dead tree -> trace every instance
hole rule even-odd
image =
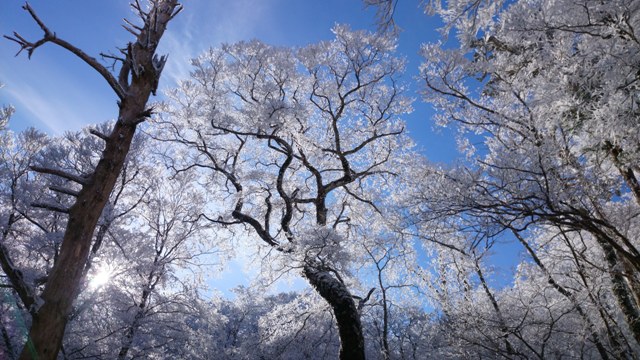
[[[148,8],[143,6],[136,0],[131,5],[144,24],[136,25],[126,20],[125,28],[137,38],[121,50],[122,57],[110,56],[120,63],[120,71],[116,76],[94,58],[58,36],[47,27],[28,4],[23,7],[45,33],[42,38],[32,43],[16,32],[5,37],[21,45],[19,53],[25,50],[30,58],[37,48],[47,43],[52,43],[67,50],[84,61],[103,77],[118,97],[119,114],[111,134],[92,133],[105,141],[105,146],[100,160],[92,173],[86,176],[80,176],[57,169],[37,167],[31,170],[62,177],[78,184],[81,190],[76,193],[69,191],[76,199],[73,205],[67,209],[55,209],[68,214],[68,221],[58,259],[48,277],[43,291],[31,310],[32,322],[27,342],[19,359],[55,359],[61,347],[66,324],[79,290],[97,222],[112,191],[127,156],[137,126],[151,115],[152,111],[147,105],[150,95],[155,93],[167,56],[156,56],[156,49],[168,23],[182,8],[177,0],[150,0]],[[11,284],[17,288],[24,288],[23,284]]]

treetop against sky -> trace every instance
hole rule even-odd
[[[361,0],[304,1],[292,0],[239,0],[231,2],[220,0],[209,1],[197,0],[185,4],[185,9],[170,25],[160,45],[159,54],[170,54],[160,82],[160,100],[162,90],[175,85],[177,81],[186,78],[191,70],[190,60],[212,47],[244,40],[258,39],[267,44],[297,47],[332,38],[331,28],[336,24],[347,24],[353,29],[376,29],[375,9],[365,7]],[[100,82],[96,74],[77,59],[54,47],[43,47],[28,61],[20,57],[14,57],[16,50],[15,44],[9,41],[0,41],[0,79],[6,86],[0,94],[1,103],[14,105],[17,109],[10,126],[18,131],[29,126],[58,134],[68,130],[76,130],[87,124],[105,121],[116,117],[115,97],[107,86]],[[118,46],[126,42],[130,34],[121,27],[121,18],[131,19],[133,15],[127,2],[94,2],[68,1],[63,4],[38,0],[29,2],[51,29],[97,59],[100,53],[115,54]],[[421,60],[419,53],[421,43],[436,40],[439,36],[437,30],[441,25],[437,17],[426,16],[417,2],[398,2],[394,19],[401,28],[397,53],[408,60],[403,80],[409,85],[409,95],[416,99],[420,97],[416,78]],[[455,140],[451,129],[434,129],[431,106],[415,100],[413,113],[406,116],[409,133],[432,162],[450,162],[456,157]],[[41,31],[21,8],[22,2],[13,0],[0,3],[0,33],[9,35],[15,30],[27,38],[41,36]],[[110,64],[110,59],[104,59],[104,64]],[[72,12],[83,16],[69,16]]]
[[[164,100],[163,90],[174,87],[178,82],[187,78],[192,70],[191,60],[211,48],[240,41],[259,40],[269,45],[299,47],[333,38],[332,29],[336,24],[345,24],[354,29],[376,30],[376,9],[367,7],[359,0],[300,1],[296,0],[240,0],[229,2],[220,0],[208,1],[199,0],[187,2],[183,11],[170,23],[157,52],[169,56],[159,84],[158,96],[150,101]],[[0,80],[6,85],[0,92],[0,104],[11,104],[17,109],[9,124],[13,130],[21,130],[30,126],[54,134],[113,119],[117,116],[116,97],[94,71],[79,60],[58,47],[42,46],[28,62],[24,56],[16,56],[16,44],[4,39],[0,43]],[[432,118],[433,114],[432,106],[420,100],[422,85],[419,81],[420,48],[423,43],[437,41],[441,35],[437,31],[442,25],[438,17],[426,15],[418,2],[403,1],[396,5],[394,19],[400,30],[396,55],[406,58],[405,72],[398,78],[407,86],[407,96],[414,98],[413,112],[404,115],[409,135],[415,140],[418,147],[431,161],[450,163],[459,157],[456,148],[455,131],[451,128],[437,128]],[[45,1],[36,0],[29,3],[50,29],[97,59],[102,54],[117,54],[116,47],[126,43],[131,35],[122,26],[121,18],[136,19],[127,2],[89,2],[71,1],[62,6]],[[0,22],[0,34],[10,34],[15,30],[27,38],[41,37],[41,30],[21,7],[21,1],[0,2],[0,13],[4,14],[4,21]],[[512,267],[517,263],[517,245],[507,244],[496,248],[495,264],[499,267],[498,276],[490,279],[491,283],[504,284],[511,282]],[[253,271],[244,268],[247,260],[233,260],[225,269],[215,286],[226,293],[239,282],[244,284]],[[105,65],[113,64],[109,58],[101,58]],[[83,16],[70,16],[70,11],[81,12]]]
[[[0,27],[9,41],[0,42],[0,95],[0,296],[0,357],[27,359],[86,358],[292,359],[309,358],[372,359],[565,358],[639,359],[640,349],[640,133],[636,127],[640,111],[640,2],[636,0],[449,0],[281,1],[188,2],[184,11],[178,0],[133,0],[132,4],[68,2],[67,7],[45,2],[0,7],[10,17]],[[375,31],[390,8],[400,33]],[[455,134],[432,132],[434,124],[458,131],[461,153],[454,152]],[[449,34],[435,31],[442,25],[421,12],[438,14]],[[22,56],[12,58],[18,44]]]

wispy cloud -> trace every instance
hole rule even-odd
[[[5,63],[0,63],[3,70],[0,74],[0,79],[7,85],[2,91],[2,103],[11,104],[17,109],[12,121],[17,128],[32,126],[42,129],[54,134],[58,134],[68,130],[76,130],[89,123],[97,123],[116,117],[115,96],[109,93],[108,87],[100,82],[99,76],[94,81],[84,82],[80,79],[74,79],[75,70],[63,71],[42,62],[32,68],[27,68],[32,64],[23,59],[24,64],[16,65],[20,71],[8,71],[16,67],[5,67]]]
[[[281,0],[236,0],[232,2],[224,0],[215,0],[213,1],[193,1],[185,4],[185,9],[170,25],[162,41],[160,53],[169,53],[170,57],[163,74],[162,86],[173,86],[187,77],[191,69],[190,60],[196,57],[209,48],[219,46],[223,43],[230,43],[259,37],[258,29],[263,27],[267,23],[273,23],[273,13],[274,5]]]
[[[7,85],[0,93],[0,104],[13,104],[17,111],[12,122],[19,128],[31,125],[55,133],[77,129],[84,125],[109,120],[116,116],[115,98],[99,76],[71,55],[52,46],[45,46],[29,62],[24,55],[17,58],[10,57],[17,50],[16,45],[7,41],[0,43],[0,52],[8,56],[0,56],[0,80]],[[191,69],[190,60],[210,47],[263,36],[266,29],[278,27],[274,24],[276,4],[283,0],[235,0],[231,2],[224,0],[193,0],[185,3],[185,10],[169,24],[158,53],[170,55],[160,85],[161,89],[174,86],[182,79],[187,78]],[[30,29],[34,28],[26,17],[27,24],[2,24],[0,28],[4,33],[9,33],[12,27]],[[113,12],[131,19],[133,14],[121,4],[113,5]]]
[[[76,117],[78,116],[68,108],[59,106],[42,96],[40,91],[35,90],[30,86],[26,85],[10,86],[6,91],[13,100],[12,103],[18,110],[16,119],[32,119],[40,123],[32,125],[41,125],[50,133],[58,134],[64,131],[82,126],[82,121]]]

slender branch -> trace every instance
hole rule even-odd
[[[356,296],[352,296],[359,300],[358,303],[357,307],[358,311],[361,311],[365,304],[369,299],[373,293],[376,289],[377,288],[371,288],[367,295],[363,298],[362,298]]]
[[[372,200],[365,199],[359,196],[353,192],[346,186],[343,187],[343,188],[347,194],[348,194],[354,198],[359,201],[367,204],[373,208],[378,214],[382,214],[382,213]]]
[[[126,24],[127,22],[128,27],[124,25],[123,26],[125,29],[135,35],[136,37],[140,35],[138,34],[144,29],[140,27],[132,23],[132,22],[125,18],[123,18],[123,20]],[[135,29],[138,33],[135,33],[137,32],[131,30],[131,29]]]
[[[216,219],[211,218],[209,217],[205,214],[199,214],[198,219],[202,217],[206,219],[207,221],[225,226],[233,225],[242,224],[242,221],[238,220],[234,221],[226,221],[220,216]]]
[[[114,55],[100,52],[102,53],[99,55],[105,59],[111,59],[115,61],[113,62],[122,62],[122,63],[126,61],[126,59],[119,56]]]

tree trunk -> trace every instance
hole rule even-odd
[[[148,288],[144,288],[141,301],[136,310],[136,314],[132,322],[125,331],[123,340],[121,348],[118,354],[118,360],[124,360],[132,346],[134,337],[139,327],[142,320],[145,316],[144,312],[145,312],[149,295],[151,294],[151,290]]]
[[[23,349],[20,360],[36,359],[55,359],[61,347],[67,321],[82,281],[84,269],[87,262],[96,225],[123,166],[138,124],[151,115],[146,106],[148,99],[157,86],[164,59],[155,59],[155,50],[168,22],[175,14],[176,0],[157,2],[143,17],[145,24],[135,43],[129,45],[127,58],[119,77],[118,85],[111,85],[122,91],[118,119],[110,135],[104,138],[106,144],[100,160],[92,174],[85,179],[81,179],[82,187],[73,206],[68,211],[69,217],[62,243],[59,257],[50,274],[41,297],[41,306],[34,314],[27,345]],[[77,55],[80,50],[73,48],[72,52]],[[73,46],[61,44],[68,49]]]
[[[144,285],[139,304],[137,304],[136,314],[135,315],[132,323],[125,330],[121,348],[118,354],[118,360],[124,360],[130,350],[137,331],[143,319],[146,315],[145,312],[149,303],[152,292],[156,285],[160,279],[161,275],[156,275],[155,271],[156,270],[152,270],[147,277],[147,281]],[[160,253],[156,253],[152,267],[154,269],[158,268]]]
[[[341,344],[340,355],[340,359],[345,360],[354,360],[365,359],[365,349],[360,316],[355,303],[350,293],[345,285],[325,270],[320,270],[311,265],[307,264],[303,269],[303,273],[310,283],[323,298],[329,303],[332,308],[338,327]]]
[[[502,312],[496,299],[489,287],[480,266],[479,261],[476,257],[474,260],[475,265],[475,269],[480,281],[482,287],[485,293],[489,299],[496,314],[499,324],[499,328],[502,334],[501,337],[504,342],[508,357],[510,358],[514,357],[517,353],[513,346],[509,340],[509,335],[510,331],[504,318]]]
[[[596,237],[603,250],[612,282],[613,293],[618,302],[628,326],[632,333],[637,343],[640,343],[640,311],[636,302],[632,290],[624,276],[624,267],[615,250],[606,240]]]
[[[38,359],[55,359],[60,348],[68,316],[78,292],[83,276],[83,272],[88,256],[95,227],[124,162],[135,131],[135,125],[129,125],[122,121],[118,121],[103,153],[102,157],[88,183],[81,191],[76,202],[69,211],[69,219],[60,250],[60,255],[50,274],[42,295],[42,305],[34,316],[29,336],[37,352]],[[121,113],[126,113],[125,118],[131,118],[131,113],[140,114],[144,110],[139,101],[136,107],[141,111],[123,106]],[[20,359],[30,359],[34,356],[25,348]]]
[[[537,266],[545,275],[549,284],[568,300],[570,301],[578,313],[582,318],[589,331],[591,339],[595,345],[602,359],[607,360],[610,358],[596,331],[596,327],[588,315],[582,307],[580,302],[575,298],[574,294],[556,281],[533,249],[521,235],[516,231],[512,229],[513,233],[519,241],[525,248]],[[579,260],[567,236],[562,232],[567,245],[571,251],[585,288],[588,290],[588,284],[584,276],[582,268],[579,263]],[[616,338],[609,332],[611,344],[615,351],[622,353],[623,351]],[[603,322],[607,323],[606,317],[600,312]],[[595,306],[598,304],[588,291]]]

